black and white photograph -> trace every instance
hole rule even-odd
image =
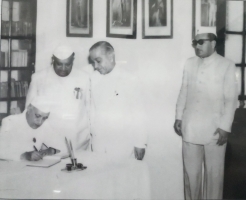
[[[199,27],[212,31],[216,31],[216,26],[220,26],[220,24],[217,24],[217,19],[218,15],[217,11],[221,6],[220,4],[221,0],[193,0],[193,9],[192,14],[193,12],[192,21],[193,24],[192,29],[192,37],[194,37],[195,33],[201,28]]]
[[[130,39],[136,39],[137,29],[136,31],[137,22],[136,18],[137,14],[137,0],[107,0],[107,29],[106,31],[107,37],[125,38]]]
[[[155,27],[166,26],[167,24],[167,10],[166,0],[150,0],[149,3],[149,26],[151,27]]]
[[[240,0],[0,0],[0,158],[0,199],[56,199],[141,200],[237,200],[246,199],[246,39],[246,0]]]
[[[88,2],[87,0],[72,0],[71,3],[71,25],[72,27],[83,28],[87,28],[88,26],[88,9],[87,11],[88,5],[87,6]]]
[[[92,29],[93,31],[92,22],[92,18],[93,16],[92,11],[92,7],[93,1],[91,0],[67,0],[67,36],[70,37],[92,37]]]
[[[216,25],[216,21],[217,5],[217,0],[201,0],[201,26],[211,26],[215,27]]]
[[[131,21],[132,17],[131,8],[132,10],[131,0],[112,0],[112,26],[115,27],[130,27],[131,25]]]
[[[167,39],[172,38],[173,34],[173,0],[142,0],[142,38],[145,39]]]

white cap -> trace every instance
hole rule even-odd
[[[74,53],[70,46],[66,45],[59,45],[54,51],[53,55],[57,58],[63,60],[68,58]]]
[[[196,30],[196,34],[195,35],[207,33],[211,33],[217,36],[216,29],[216,27],[200,27]]]
[[[30,103],[31,105],[35,107],[39,110],[45,113],[49,113],[50,111],[50,102],[47,100],[49,99],[44,96],[37,96],[35,97],[34,97]]]

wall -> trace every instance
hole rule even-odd
[[[60,43],[65,41],[71,44],[76,54],[75,66],[84,67],[87,63],[88,49],[96,42],[102,40],[107,40],[115,47],[116,53],[116,59],[119,61],[126,61],[131,67],[132,72],[139,76],[142,82],[144,93],[142,98],[145,102],[146,111],[148,115],[149,139],[149,143],[147,153],[145,158],[150,167],[151,179],[152,199],[183,199],[183,183],[181,145],[181,139],[177,136],[173,130],[173,125],[175,117],[175,106],[182,78],[182,65],[185,59],[193,55],[193,51],[191,44],[192,0],[174,0],[174,16],[173,39],[151,39],[145,40],[141,39],[142,35],[142,1],[138,0],[137,19],[137,40],[110,38],[106,38],[106,0],[94,0],[93,11],[94,28],[93,38],[66,38],[66,0],[38,0],[37,27],[36,71],[49,67],[53,49]]]

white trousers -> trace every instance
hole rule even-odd
[[[183,141],[183,148],[182,146],[183,154],[184,176],[184,186],[185,198],[186,200],[203,199],[222,199],[223,191],[224,167],[224,160],[225,156],[226,144],[219,146],[216,144],[217,140],[213,140],[212,142],[206,145],[200,145],[189,143]],[[204,173],[202,175],[202,169],[204,165]],[[202,179],[203,175],[204,175],[203,184],[202,183]],[[203,186],[203,191],[202,188],[202,184]]]

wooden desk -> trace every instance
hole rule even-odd
[[[36,198],[43,199],[47,198],[52,199],[135,199],[139,198],[144,199],[150,199],[149,173],[147,165],[144,161],[138,161],[134,159],[130,159],[122,161],[118,160],[112,160],[108,157],[104,155],[99,155],[94,153],[84,152],[76,153],[77,161],[82,163],[89,168],[82,171],[76,171],[69,173],[60,170],[65,167],[66,163],[70,163],[70,159],[66,159],[59,163],[49,168],[27,167],[23,162],[5,161],[0,161],[0,198],[17,198],[21,199]]]

